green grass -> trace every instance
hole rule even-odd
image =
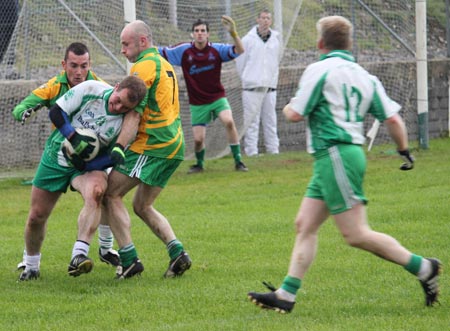
[[[326,223],[320,233],[318,257],[306,277],[293,312],[287,316],[261,310],[247,301],[246,292],[253,290],[264,291],[261,281],[266,280],[278,286],[286,273],[294,237],[293,221],[311,173],[312,158],[304,152],[290,152],[274,156],[265,156],[245,160],[251,171],[247,173],[235,173],[231,158],[207,161],[205,174],[186,176],[190,161],[184,162],[158,200],[156,207],[166,216],[193,259],[193,266],[182,278],[168,280],[161,278],[169,261],[164,247],[139,219],[132,214],[133,238],[146,269],[142,276],[124,281],[114,281],[114,269],[99,262],[96,254],[98,247],[97,239],[92,243],[91,254],[96,264],[92,273],[75,278],[69,277],[66,272],[76,234],[76,221],[82,198],[72,192],[63,196],[49,220],[47,235],[42,251],[41,278],[37,281],[17,283],[16,265],[20,260],[23,247],[23,229],[29,206],[30,186],[21,186],[21,178],[0,181],[1,207],[1,242],[0,305],[2,330],[196,330],[343,330],[447,330],[450,325],[448,279],[445,273],[441,279],[441,305],[426,309],[421,287],[415,278],[398,266],[388,263],[369,254],[346,246],[331,220]],[[449,139],[431,140],[429,150],[415,151],[416,168],[409,172],[398,171],[401,160],[392,152],[393,146],[375,147],[370,154],[365,190],[369,199],[368,214],[372,228],[392,235],[416,254],[439,257],[446,266],[448,262],[450,162]],[[131,194],[125,200],[127,207],[131,206]]]

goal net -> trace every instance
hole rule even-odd
[[[307,65],[318,60],[316,42],[317,38],[315,24],[318,18],[328,15],[344,15],[353,22],[355,29],[354,53],[359,63],[381,79],[389,95],[403,106],[402,113],[407,123],[411,140],[417,139],[417,121],[415,99],[415,12],[414,1],[376,0],[359,1],[285,0],[281,1],[265,0],[136,0],[136,18],[147,22],[152,28],[155,45],[170,45],[191,40],[190,33],[192,23],[201,17],[210,23],[210,42],[232,42],[220,20],[222,15],[229,15],[234,19],[240,36],[244,36],[256,23],[257,14],[264,8],[271,10],[275,26],[282,28],[284,47],[277,90],[278,133],[280,140],[280,151],[305,150],[304,124],[287,124],[280,111],[295,93],[300,76]],[[124,0],[103,1],[99,0],[2,0],[2,25],[4,48],[0,50],[0,129],[2,133],[0,176],[17,173],[18,169],[33,169],[38,162],[51,128],[46,110],[42,110],[28,123],[23,126],[11,116],[12,109],[35,88],[60,72],[65,49],[71,42],[78,41],[85,43],[90,49],[93,71],[109,83],[114,84],[126,75],[126,60],[120,53],[120,32],[124,25]],[[223,64],[222,79],[240,136],[244,137],[245,131],[242,111],[241,84],[234,61]],[[230,152],[224,127],[217,119],[207,127],[206,140],[206,158],[222,157]],[[186,142],[186,159],[192,159],[194,154],[187,94],[181,70],[176,68],[180,86],[181,115]],[[385,143],[389,139],[382,125],[375,143]],[[369,118],[365,124],[369,129],[373,120]],[[260,153],[264,153],[264,147],[260,142]]]

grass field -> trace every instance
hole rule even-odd
[[[99,262],[97,237],[92,244],[90,253],[95,263],[92,273],[75,278],[67,276],[67,266],[76,234],[76,219],[82,203],[80,196],[72,192],[63,196],[49,220],[47,236],[42,250],[41,279],[17,284],[18,272],[14,270],[22,255],[24,223],[28,212],[30,187],[21,185],[23,178],[0,180],[1,216],[0,330],[96,330],[333,330],[450,330],[449,291],[450,282],[445,272],[441,278],[441,305],[426,309],[421,287],[417,280],[402,268],[345,245],[331,220],[321,229],[318,256],[306,278],[293,313],[285,315],[259,309],[247,300],[246,293],[253,290],[264,291],[263,280],[279,285],[286,273],[294,236],[293,220],[311,173],[312,159],[304,152],[290,152],[274,156],[264,156],[245,160],[251,172],[235,173],[230,158],[207,161],[205,174],[186,176],[189,161],[184,162],[158,200],[156,208],[168,217],[176,233],[193,259],[193,266],[183,277],[176,279],[162,279],[169,260],[165,248],[137,217],[132,215],[134,242],[146,269],[142,276],[123,281],[114,280],[114,269]],[[417,159],[416,168],[408,173],[399,171],[400,160],[393,152],[393,146],[375,147],[368,156],[369,163],[365,189],[369,199],[368,212],[371,226],[376,230],[391,234],[412,251],[420,255],[440,257],[445,267],[449,262],[450,139],[430,140],[430,149],[413,152]],[[131,206],[131,196],[126,196],[126,206]]]

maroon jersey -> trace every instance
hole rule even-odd
[[[162,56],[166,58],[173,65],[181,66],[189,95],[189,103],[192,105],[200,105],[209,104],[225,96],[225,91],[221,81],[221,72],[222,62],[230,61],[236,58],[239,54],[235,53],[234,45],[217,43],[208,43],[204,49],[200,50],[195,47],[193,42],[188,43],[183,43],[170,47],[160,47],[159,50]]]

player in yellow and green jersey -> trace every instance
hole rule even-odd
[[[112,171],[109,177],[108,188],[104,198],[105,209],[104,214],[108,219],[119,246],[119,252],[123,268],[117,272],[116,278],[128,278],[141,273],[144,269],[143,265],[139,259],[130,234],[130,218],[121,198],[137,185],[133,203],[133,210],[150,228],[166,246],[170,260],[168,269],[163,276],[170,277],[181,276],[191,265],[191,261],[182,244],[176,237],[168,220],[153,207],[154,202],[184,158],[185,143],[181,124],[177,77],[170,63],[165,60],[159,53],[157,48],[152,45],[152,34],[149,26],[142,21],[134,21],[126,26],[121,33],[122,52],[129,61],[133,63],[130,74],[141,78],[146,84],[148,89],[146,106],[137,131],[137,136],[135,140],[125,152],[125,164],[117,167]]]

